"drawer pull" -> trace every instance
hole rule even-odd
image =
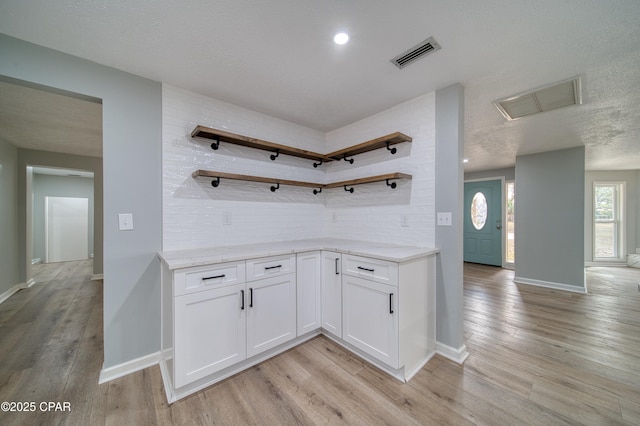
[[[222,278],[226,277],[226,274],[220,274],[222,275],[218,275],[209,277],[203,277],[202,280],[203,281],[214,279]]]
[[[283,266],[281,265],[278,265],[274,266],[266,267],[263,269],[268,270],[280,268]]]
[[[249,307],[252,308],[253,306],[253,290],[251,287],[249,290],[250,296]]]
[[[392,314],[394,313],[393,306],[393,293],[390,293],[389,298],[389,313]]]
[[[356,267],[360,270],[366,271],[368,272],[372,272],[372,273],[376,270],[372,269],[363,267],[360,266]]]
[[[245,308],[245,297],[244,290],[241,290],[241,310],[244,310]]]

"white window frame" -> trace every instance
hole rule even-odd
[[[592,254],[594,262],[613,262],[624,261],[626,258],[625,227],[626,182],[622,181],[594,181],[592,191],[592,244]],[[612,221],[606,222],[601,220],[597,223],[614,223],[616,228],[615,239],[617,256],[609,257],[597,257],[596,254],[596,201],[595,195],[597,186],[615,186],[615,192],[616,216]]]

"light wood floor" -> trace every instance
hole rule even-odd
[[[102,362],[102,282],[90,280],[90,261],[37,267],[37,285],[16,294],[0,305],[0,401],[71,402],[71,413],[0,413],[0,424],[152,425],[157,424],[287,425],[292,424],[443,424],[543,425],[566,424],[640,424],[640,294],[637,289],[640,270],[621,268],[591,268],[587,269],[588,296],[513,284],[513,271],[470,264],[465,265],[465,338],[470,356],[463,367],[436,355],[408,384],[400,384],[322,336],[170,406],[166,402],[158,366],[98,386],[97,382]]]

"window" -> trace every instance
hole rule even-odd
[[[594,256],[594,260],[617,260],[622,259],[624,255],[623,244],[623,212],[624,183],[614,182],[596,182],[594,185],[594,229],[593,234]]]
[[[471,215],[471,221],[473,225],[476,230],[481,230],[485,226],[487,218],[487,202],[485,197],[482,192],[477,192],[472,199],[470,215]]]
[[[515,181],[508,181],[506,184],[506,204],[505,208],[506,228],[505,237],[506,241],[505,260],[506,263],[515,263]]]

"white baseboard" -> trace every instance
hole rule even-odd
[[[620,262],[585,262],[585,267],[626,267],[627,265],[626,263]]]
[[[577,293],[583,294],[587,294],[586,283],[582,286],[578,286],[546,281],[532,279],[519,277],[514,277],[513,281],[518,284],[530,285],[548,288]]]
[[[1,294],[0,295],[0,303],[2,303],[15,293],[21,289],[24,288],[22,285],[18,284],[19,285],[15,285],[6,291]]]
[[[450,360],[462,365],[469,355],[466,348],[466,345],[463,345],[457,349],[440,342],[436,342],[436,353]]]
[[[92,281],[97,280],[104,280],[104,274],[92,274],[91,279]]]
[[[1,294],[0,295],[0,303],[3,303],[5,301],[14,294],[20,290],[29,288],[35,284],[36,283],[34,279],[33,278],[28,281],[29,282],[17,284]]]
[[[155,365],[159,363],[161,354],[160,352],[156,352],[112,367],[102,369],[100,373],[99,384],[101,384],[124,376]]]

